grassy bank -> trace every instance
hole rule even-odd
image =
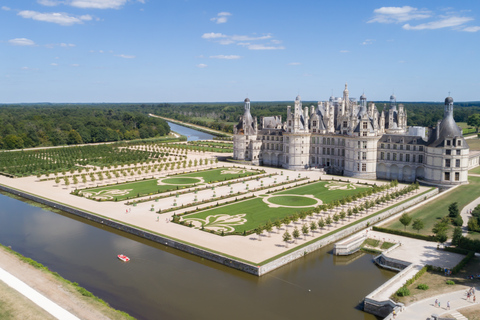
[[[421,219],[424,223],[424,228],[418,232],[421,234],[428,235],[432,234],[432,229],[435,223],[448,214],[448,206],[453,202],[458,202],[458,207],[460,211],[466,205],[480,196],[478,191],[480,188],[480,177],[469,177],[469,184],[460,186],[454,190],[444,194],[444,195],[437,198],[436,200],[424,205],[408,214],[412,217],[412,221],[416,219]],[[400,222],[398,218],[392,222],[384,226],[391,229],[404,230],[404,226]],[[411,225],[407,227],[407,231],[416,233],[417,231],[413,230]],[[450,228],[454,228],[451,225]]]
[[[49,282],[58,282],[64,290],[75,294],[81,300],[85,302],[94,309],[111,319],[120,320],[132,320],[136,319],[126,313],[112,308],[103,300],[97,297],[87,290],[76,283],[65,279],[57,273],[50,270],[45,266],[38,262],[26,257],[10,248],[0,244],[0,250],[3,250],[9,253],[17,259],[41,271]],[[4,313],[6,314],[0,313],[0,317],[3,319],[12,316],[11,319],[21,319],[17,313],[16,308],[12,301],[8,303],[12,310]],[[0,304],[0,309],[5,310],[2,306],[5,301],[4,299]],[[52,283],[55,287],[59,284]],[[15,296],[8,296],[11,298],[15,298]],[[6,298],[7,302],[10,299]]]

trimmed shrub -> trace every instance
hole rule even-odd
[[[455,282],[451,280],[447,280],[446,283],[448,285],[455,285]]]
[[[396,295],[400,297],[409,296],[410,294],[410,293],[409,289],[405,286],[401,287],[401,288],[397,290]]]
[[[417,239],[434,242],[436,242],[436,240],[435,236],[429,235],[425,235],[407,232],[404,231],[391,229],[374,226],[371,228],[375,231],[377,231],[391,234],[404,236],[412,238]]]
[[[424,290],[430,289],[429,288],[429,286],[425,284],[418,284],[417,289]]]

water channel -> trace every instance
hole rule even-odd
[[[168,125],[170,126],[171,130],[182,135],[187,136],[187,141],[191,141],[204,140],[212,139],[214,136],[211,134],[203,132],[186,127],[170,122],[167,121]]]
[[[127,312],[138,319],[295,319],[375,319],[375,317],[359,310],[358,306],[363,297],[395,274],[378,268],[372,262],[372,256],[361,254],[342,258],[334,257],[331,253],[332,246],[321,249],[260,278],[133,236],[65,214],[53,212],[0,194],[0,243],[11,246],[15,250],[47,266],[67,279],[78,283],[116,308]],[[132,260],[128,263],[122,263],[115,256],[120,253],[127,254]]]

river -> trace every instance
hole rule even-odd
[[[349,257],[336,257],[331,254],[332,246],[326,247],[259,278],[189,254],[167,247],[65,214],[52,212],[0,194],[0,243],[10,246],[16,251],[45,265],[65,278],[78,283],[116,308],[127,312],[138,319],[295,319],[375,319],[375,317],[359,310],[359,304],[365,296],[394,275],[395,273],[378,268],[373,264],[371,255],[359,254]],[[115,255],[120,253],[127,254],[132,260],[128,263],[120,262]]]

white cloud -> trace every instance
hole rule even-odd
[[[27,10],[19,11],[18,15],[24,18],[32,19],[34,20],[47,22],[56,23],[65,26],[69,26],[75,24],[81,24],[85,21],[93,20],[90,15],[83,15],[78,17],[72,16],[66,13],[43,13]]]
[[[374,10],[374,16],[368,23],[378,22],[379,23],[400,23],[405,22],[411,20],[423,19],[427,18],[431,16],[430,12],[426,10],[421,10],[408,6],[404,6],[402,7],[382,7]]]
[[[204,33],[202,36],[203,39],[214,39],[223,38],[227,37],[227,36],[220,33],[215,33],[211,32],[213,33]]]
[[[281,46],[258,44],[252,44],[251,41],[269,40],[273,44],[278,44],[282,42],[280,40],[272,39],[273,38],[271,34],[261,35],[263,36],[238,35],[227,35],[220,33],[210,33],[204,33],[201,37],[205,39],[213,41],[223,45],[227,45],[235,43],[238,45],[246,47],[251,50],[281,50],[286,48]]]
[[[462,30],[462,31],[471,32],[475,32],[480,31],[480,26],[470,26],[472,27],[467,27],[463,29]]]
[[[347,50],[340,50],[340,53],[348,53],[351,51]]]
[[[221,12],[217,14],[217,17],[212,18],[209,20],[216,22],[217,24],[226,23],[228,19],[229,16],[231,16],[231,13],[227,12]]]
[[[58,66],[58,64],[56,63],[52,63],[49,65],[54,66]]]
[[[35,42],[29,39],[25,38],[17,38],[9,40],[8,39],[8,43],[15,46],[35,46]]]
[[[81,65],[77,64],[71,64],[72,67],[78,67]]]
[[[472,20],[473,20],[473,18],[465,17],[451,17],[440,20],[426,23],[413,26],[409,25],[411,24],[405,24],[402,28],[406,30],[422,30],[426,29],[430,30],[443,28],[450,27],[454,27],[459,26],[468,22]]]
[[[196,67],[201,68],[206,68],[208,65],[202,63],[197,65],[196,66]]]
[[[10,11],[11,9],[10,8],[6,6],[2,6],[1,9],[5,11]]]
[[[252,44],[254,45],[249,45],[248,48],[250,50],[282,50],[286,48],[282,46],[268,46],[261,44]]]
[[[362,41],[362,45],[370,45],[376,40],[372,39],[366,39],[363,43]]]
[[[210,56],[210,58],[215,59],[225,59],[230,60],[239,59],[242,57],[238,55],[216,55],[214,56]]]
[[[90,9],[119,9],[125,5],[129,0],[62,0],[37,0],[38,3],[45,6],[56,6],[62,4],[71,6],[79,8]],[[144,5],[145,1],[143,0],[136,0]]]
[[[61,2],[62,1],[54,0],[37,0],[37,4],[38,3],[45,6],[55,6],[60,4]]]
[[[295,66],[297,66],[301,64],[300,62],[290,62],[292,63],[288,63],[288,65]]]
[[[115,55],[115,56],[127,59],[133,59],[137,57],[133,55],[118,54],[120,55]]]
[[[61,43],[60,46],[63,47],[75,47],[76,45],[75,44],[71,44]]]

